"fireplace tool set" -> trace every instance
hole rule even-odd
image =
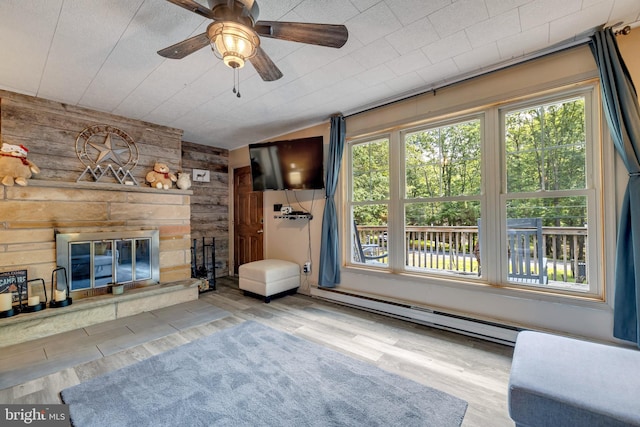
[[[215,238],[211,237],[211,243],[206,243],[206,238],[202,237],[202,245],[201,258],[198,255],[197,239],[193,239],[193,244],[191,248],[191,272],[192,278],[198,278],[206,281],[207,283],[200,287],[200,292],[204,292],[214,290],[216,286],[215,281]],[[198,262],[199,257],[202,263]]]
[[[17,287],[18,301],[18,305],[13,305],[13,292],[8,288],[6,293],[0,293],[0,318],[7,318],[22,313],[30,313],[40,311],[47,308],[47,303],[49,308],[56,308],[65,307],[72,304],[72,299],[69,295],[69,288],[66,270],[64,267],[58,267],[53,270],[52,275],[50,293],[47,293],[45,282],[42,278],[31,279],[23,283],[19,283]],[[43,302],[40,295],[32,295],[31,289],[39,285],[42,286],[42,290]],[[58,275],[63,273],[64,279],[64,289],[58,289]],[[26,296],[26,300],[23,300],[23,296]],[[48,300],[50,295],[51,301]]]

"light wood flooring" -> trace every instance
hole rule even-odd
[[[0,349],[0,403],[60,404],[59,391],[99,375],[131,364],[185,343],[250,319],[320,344],[466,400],[469,404],[462,426],[514,426],[507,413],[507,388],[513,348],[411,323],[297,294],[274,300],[268,305],[255,298],[245,297],[237,287],[237,280],[233,278],[218,279],[218,290],[202,294],[199,300],[147,313]]]

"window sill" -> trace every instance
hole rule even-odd
[[[354,265],[343,266],[343,273],[359,274],[400,281],[404,281],[421,285],[456,288],[461,290],[494,294],[502,297],[534,300],[543,302],[563,304],[592,309],[610,311],[611,308],[604,297],[592,295],[581,295],[553,292],[549,290],[523,288],[510,285],[496,285],[479,280],[470,280],[466,278],[442,277],[421,275],[409,272],[394,272],[387,269],[379,269]],[[389,301],[394,299],[390,296]]]

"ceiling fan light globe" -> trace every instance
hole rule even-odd
[[[225,21],[223,22],[215,22],[209,26],[208,32],[210,41],[216,51],[222,57],[225,64],[232,68],[240,68],[244,66],[244,62],[255,55],[260,42],[258,35],[250,28],[238,23]]]

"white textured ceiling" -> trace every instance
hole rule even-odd
[[[263,38],[262,47],[285,75],[275,82],[263,82],[249,64],[240,71],[241,99],[232,94],[233,73],[206,48],[180,60],[160,58],[156,51],[204,31],[210,21],[164,0],[0,0],[0,88],[182,129],[185,141],[232,149],[326,121],[334,112],[351,113],[407,95],[429,90],[455,78],[472,74],[578,37],[602,24],[636,24],[640,19],[640,0],[259,0],[260,19],[345,24],[350,36],[344,48],[336,49]]]

